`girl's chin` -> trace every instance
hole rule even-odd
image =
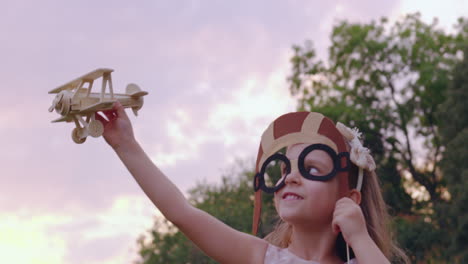
[[[324,218],[325,219],[329,219],[330,215],[324,215],[324,210],[312,210],[310,209],[306,211],[302,208],[289,208],[291,207],[282,208],[280,207],[278,214],[282,220],[291,224],[298,223],[309,222],[307,223],[314,222],[322,222]]]
[[[279,214],[280,218],[289,223],[291,223],[302,220],[306,217],[303,213],[303,212],[295,210],[285,209],[286,210],[281,210]]]

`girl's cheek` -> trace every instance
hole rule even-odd
[[[329,192],[330,190],[329,186],[325,183],[327,182],[315,181],[310,181],[305,184],[307,194],[314,197],[317,196],[321,196],[325,193]]]
[[[279,214],[279,205],[278,207],[279,201],[279,194],[278,196],[275,192],[274,199],[274,205],[277,213]]]

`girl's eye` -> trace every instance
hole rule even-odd
[[[318,173],[319,172],[317,168],[313,167],[312,166],[309,170],[309,173],[313,175]]]

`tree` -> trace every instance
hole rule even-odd
[[[253,172],[244,169],[241,173],[224,176],[220,185],[213,185],[205,183],[201,183],[189,191],[189,200],[192,205],[207,212],[235,229],[243,232],[250,233],[252,228],[253,204]],[[137,263],[145,264],[188,263],[217,263],[208,257],[192,243],[189,239],[167,220],[163,219],[156,219],[154,226],[150,231],[149,235],[140,237],[138,241],[140,255],[143,259]],[[262,219],[263,227],[258,234],[262,237],[270,231],[275,223],[276,213],[271,195],[264,195],[263,200]]]
[[[454,256],[454,262],[461,263],[468,263],[468,220],[468,194],[466,191],[468,187],[468,152],[467,148],[468,136],[468,59],[468,42],[464,51],[464,60],[456,66],[453,74],[454,78],[451,84],[448,88],[447,99],[441,106],[439,110],[440,118],[443,124],[440,129],[443,143],[446,147],[444,153],[441,165],[442,172],[447,183],[447,187],[451,195],[450,203],[438,205],[438,212],[444,221],[442,222],[449,232],[449,239],[447,243],[448,254]]]
[[[399,240],[403,247],[409,250],[413,261],[420,261],[443,258],[438,238],[444,235],[434,209],[436,205],[446,203],[449,195],[440,167],[443,148],[439,131],[442,121],[437,114],[440,105],[444,102],[453,67],[460,59],[462,44],[467,40],[466,21],[460,19],[456,34],[449,34],[437,28],[437,19],[430,24],[422,22],[419,14],[411,14],[390,26],[386,18],[366,24],[354,24],[343,21],[335,26],[332,33],[328,59],[324,61],[318,58],[311,42],[307,41],[303,46],[293,46],[294,54],[291,60],[292,72],[288,79],[291,93],[299,98],[300,110],[317,111],[351,126],[357,126],[363,133],[365,143],[371,150],[378,166],[377,172],[381,180],[385,199],[393,215],[398,217],[395,228],[399,231]]]

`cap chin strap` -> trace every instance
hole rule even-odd
[[[261,190],[257,190],[255,193],[254,204],[254,212],[252,228],[252,232],[254,236],[257,235],[260,219],[261,215],[262,203],[262,192]]]
[[[363,170],[364,172],[363,168],[360,168],[359,166],[359,173],[358,180],[357,184],[356,189],[357,190],[360,192],[362,187],[363,177]]]
[[[359,168],[359,172],[357,186],[356,185],[356,190],[360,192],[362,187],[363,177],[363,170],[360,166]],[[350,260],[349,246],[347,242],[346,243],[346,248],[347,260],[346,264],[349,264]]]

